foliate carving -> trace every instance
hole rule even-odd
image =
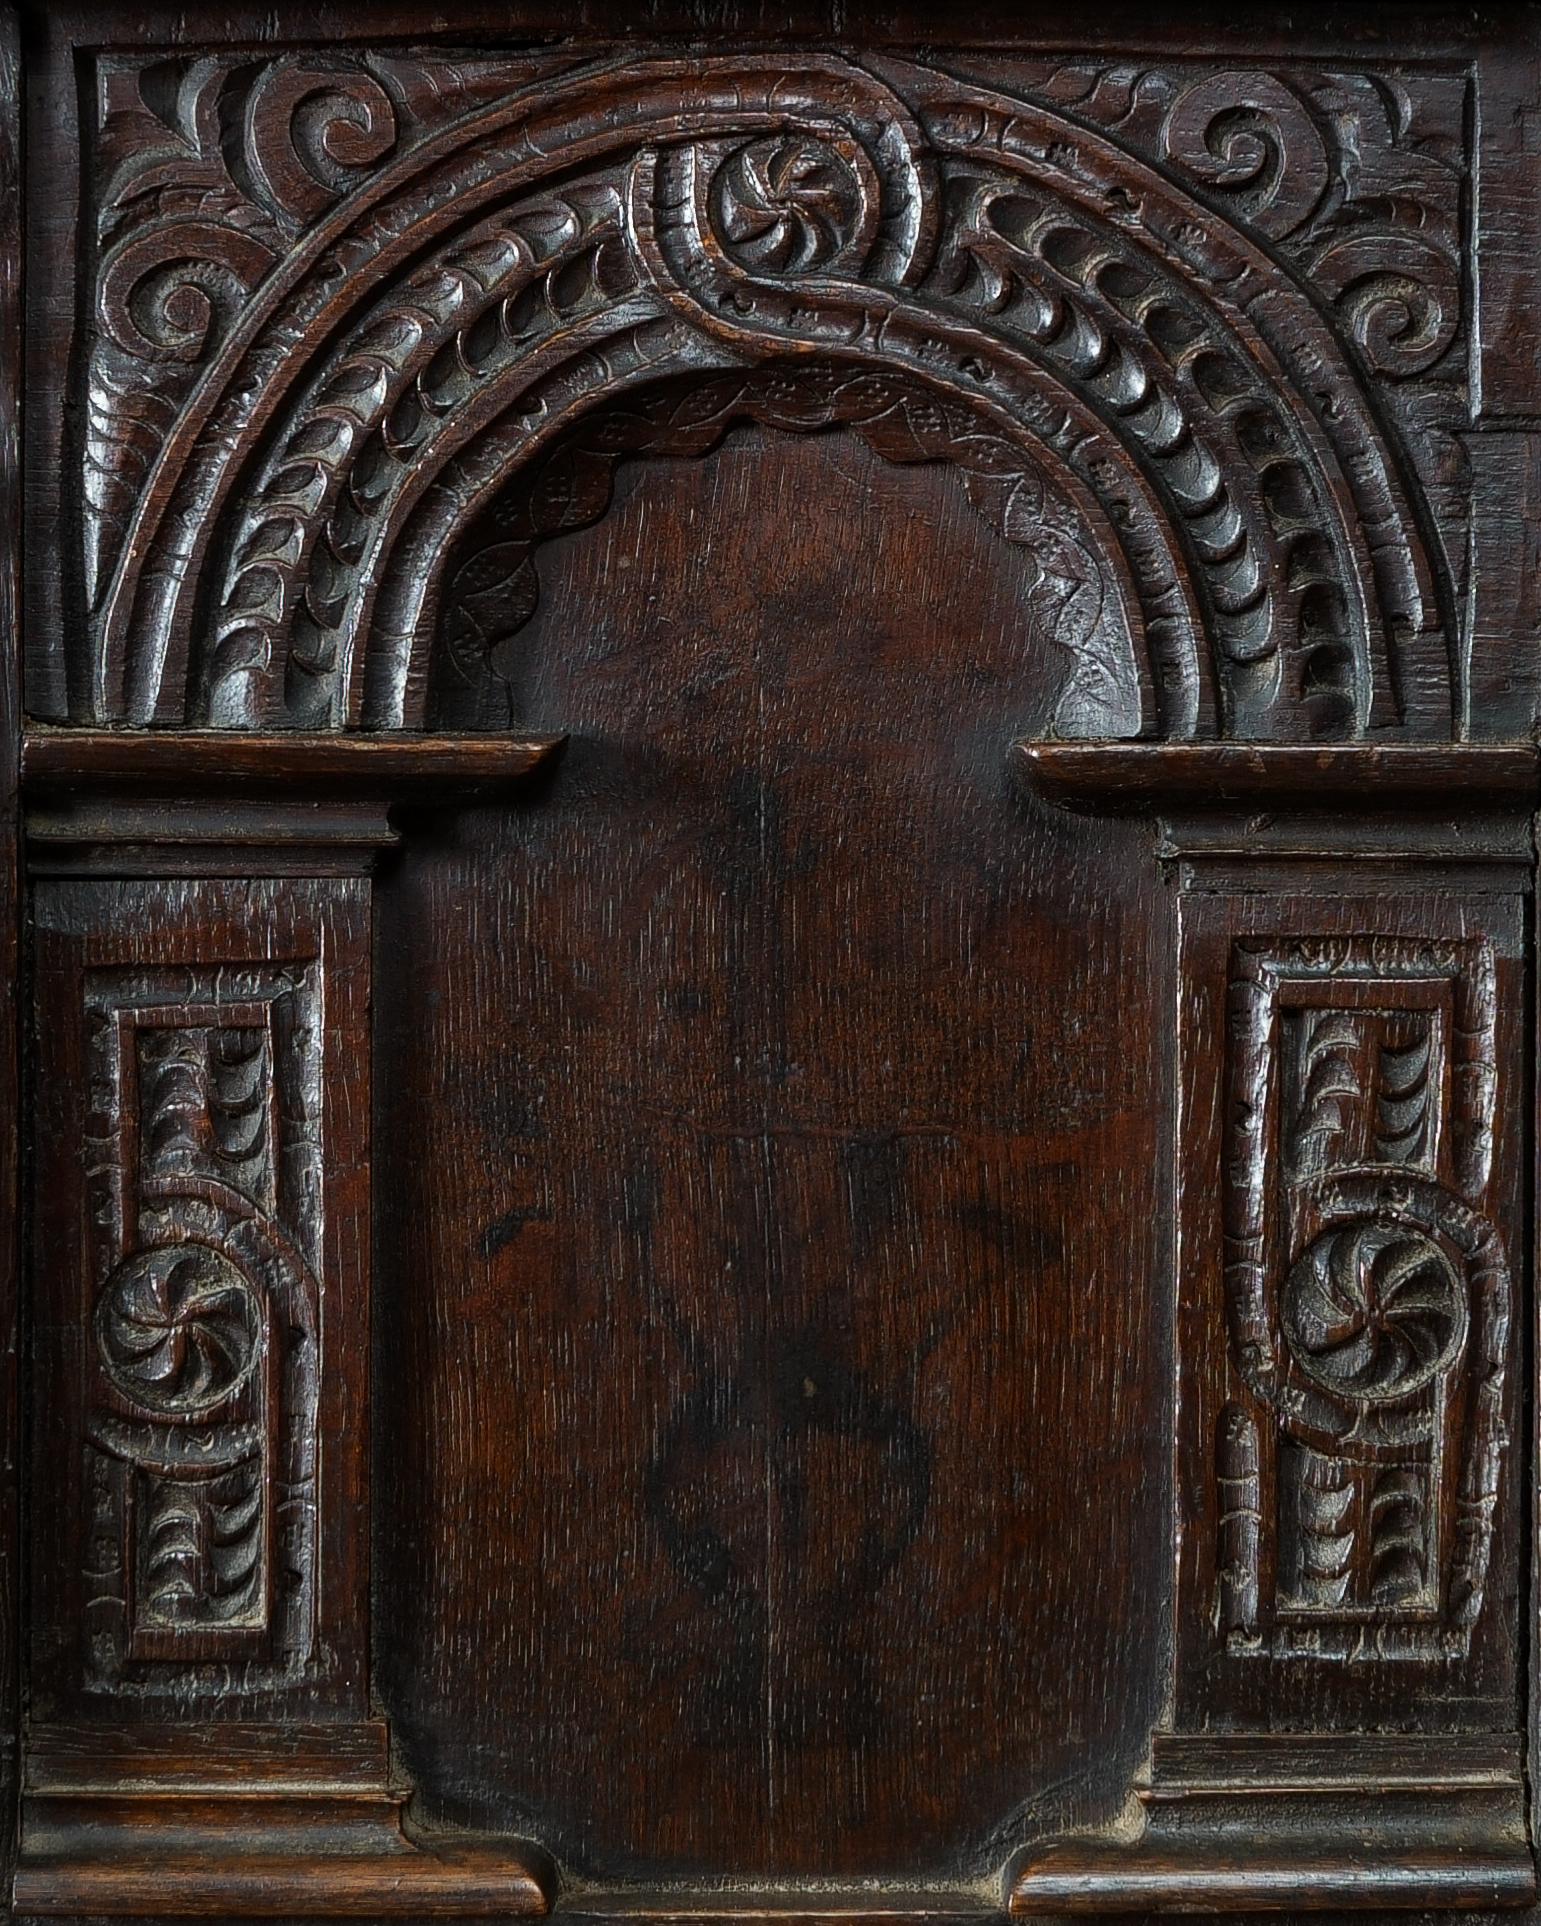
[[[380,534],[442,429],[496,377],[535,356],[542,344],[614,301],[635,277],[619,238],[617,196],[576,191],[568,197],[527,205],[482,226],[366,317],[294,412],[292,430],[276,438],[234,526],[229,558],[216,590],[213,643],[205,667],[204,707],[211,722],[256,722],[270,705],[277,677],[285,707],[295,721],[326,725],[352,662],[352,594],[378,561]]]
[[[1296,737],[1447,733],[1458,702],[1450,572],[1426,549],[1407,463],[1371,392],[1383,383],[1441,502],[1455,486],[1441,436],[1462,334],[1458,213],[1464,150],[1447,136],[1454,82],[1385,83],[1351,75],[1102,68],[1019,61],[971,79],[897,59],[862,66],[832,56],[609,60],[531,80],[532,65],[382,55],[103,65],[93,332],[87,360],[87,660],[75,665],[74,713],[105,719],[389,727],[424,723],[447,558],[512,478],[630,390],[815,355],[920,385],[994,434],[1034,442],[1038,465],[1097,535],[1099,572],[1121,585],[1142,686],[1141,733]]]
[[[304,1662],[311,1640],[317,1578],[316,1508],[319,1135],[319,986],[313,965],[93,971],[86,980],[98,1277],[88,1395],[86,1489],[91,1510],[87,1579],[88,1677],[122,1692],[198,1691],[204,1666],[240,1660],[274,1684]]]
[[[1235,726],[1252,728],[1275,698],[1288,663],[1318,725],[1335,728],[1351,721],[1357,670],[1353,615],[1355,557],[1333,533],[1335,514],[1304,435],[1283,400],[1209,310],[1119,231],[997,174],[970,175],[954,181],[954,214],[931,287],[948,300],[987,312],[1038,346],[1042,355],[1116,419],[1175,512],[1184,561],[1222,668],[1222,699]]]
[[[1230,996],[1225,1272],[1233,1381],[1218,1443],[1220,1628],[1231,1650],[1347,1656],[1435,1657],[1463,1652],[1481,1608],[1505,1436],[1504,1387],[1510,1339],[1511,1285],[1500,1237],[1481,1209],[1490,1174],[1497,1077],[1493,959],[1486,943],[1347,939],[1235,947]]]
[[[1434,506],[1445,564],[1459,591],[1465,565],[1468,481],[1457,438],[1469,414],[1471,321],[1463,300],[1465,205],[1471,189],[1470,79],[1458,70],[1343,72],[1300,66],[1269,73],[1246,69],[1207,72],[1183,65],[1044,61],[1015,67],[1011,82],[1151,158],[1187,182],[1238,226],[1262,236],[1327,313],[1411,449],[1422,487]]]
[[[255,66],[233,55],[164,60],[105,59],[98,68],[94,164],[97,192],[94,232],[86,234],[85,267],[95,286],[95,324],[86,381],[88,414],[84,448],[87,597],[94,604],[107,585],[123,525],[166,431],[178,417],[200,373],[296,242],[392,155],[473,106],[489,82],[501,90],[510,74],[463,62],[434,62],[433,71],[385,56],[284,56]]]

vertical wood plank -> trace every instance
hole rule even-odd
[[[20,907],[17,771],[20,721],[21,607],[21,457],[22,251],[21,80],[18,15],[13,4],[0,4],[0,1880],[7,1880],[14,1846],[20,1549],[18,1539],[19,1438],[18,1353],[19,1212],[18,1208],[19,1116],[17,979]]]

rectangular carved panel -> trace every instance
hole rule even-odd
[[[1474,1209],[1490,1178],[1497,1071],[1491,946],[1350,938],[1280,945],[1238,943],[1233,953],[1228,1032],[1227,1306],[1233,1329],[1231,1393],[1221,1424],[1223,1621],[1232,1651],[1267,1642],[1274,1651],[1428,1657],[1463,1652],[1482,1603],[1504,1433],[1503,1388],[1513,1292],[1497,1234]],[[1272,1582],[1263,1593],[1263,1557],[1272,1551]]]
[[[39,1463],[51,1489],[54,1556],[38,1565],[38,1641],[61,1706],[73,1695],[142,1698],[157,1717],[177,1702],[279,1689],[333,1695],[353,1677],[361,1631],[341,1618],[360,1569],[359,1521],[350,1515],[358,1454],[326,1451],[327,1437],[349,1423],[362,1372],[367,1225],[358,1208],[358,1171],[366,1148],[364,1003],[354,982],[368,928],[363,883],[343,880],[284,884],[47,882],[38,887],[37,1045],[47,1128],[38,1197],[39,1360],[55,1391],[39,1410]]]
[[[306,1654],[313,1634],[316,1567],[317,1256],[320,1204],[318,980],[315,962],[271,970],[90,971],[85,985],[93,1112],[92,1223],[101,1227],[86,1468],[93,1540],[89,1581],[93,1676],[119,1677],[124,1658],[203,1660]],[[281,1563],[290,1580],[280,1594],[274,1567]]]
[[[1516,1502],[1518,1298],[1509,1252],[1517,1243],[1520,931],[1516,903],[1503,897],[1250,899],[1194,891],[1182,904],[1191,1015],[1184,1158],[1182,1435],[1196,1523],[1183,1552],[1190,1601],[1182,1619],[1196,1677],[1227,1677],[1232,1697],[1312,1688],[1316,1665],[1348,1669],[1328,1716],[1355,1718],[1386,1689],[1367,1682],[1390,1662],[1438,1667],[1478,1698],[1503,1693],[1507,1665],[1495,1636],[1513,1602],[1512,1530],[1498,1530]],[[1272,1659],[1293,1662],[1252,1687],[1244,1669]],[[1419,1717],[1445,1717],[1432,1698]]]

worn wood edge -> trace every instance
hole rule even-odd
[[[1541,796],[1541,751],[1533,744],[1339,744],[1327,746],[1218,743],[1021,741],[1011,748],[1012,770],[1033,790],[1050,801],[1097,813],[1129,813],[1168,803],[1193,810],[1241,805],[1284,807],[1297,814],[1327,807],[1368,810],[1424,809],[1444,813],[1481,805],[1533,806]]]
[[[742,1886],[699,1892],[673,1886],[581,1889],[563,1895],[558,1917],[592,1926],[607,1926],[622,1920],[637,1926],[819,1926],[977,1926],[1004,1918],[998,1893],[960,1886],[920,1887],[874,1883],[857,1887],[819,1882],[776,1887]]]
[[[77,1725],[38,1728],[28,1735],[20,1852],[12,1889],[13,1909],[25,1916],[446,1917],[530,1916],[549,1912],[557,1887],[555,1871],[536,1846],[416,1833],[405,1824],[411,1790],[392,1780],[386,1722],[370,1719],[339,1725],[139,1726],[126,1731],[97,1730]]]
[[[1527,1833],[1520,1735],[1272,1734],[1157,1734],[1149,1769],[1134,1786],[1138,1830],[1065,1838],[1026,1848],[1008,1868],[1004,1893],[1012,1915],[1170,1911],[1464,1910],[1529,1906],[1537,1897],[1536,1869]]]
[[[497,790],[526,780],[560,753],[563,735],[475,736],[274,732],[115,730],[35,727],[24,733],[20,780],[25,801],[70,801],[138,795],[194,800],[287,799],[321,795],[342,799],[423,800]]]
[[[389,1732],[383,1719],[344,1724],[272,1726],[212,1723],[116,1726],[43,1725],[28,1731],[24,1755],[24,1783],[27,1793],[115,1791],[124,1787],[195,1786],[202,1790],[234,1783],[246,1793],[268,1781],[290,1789],[298,1784],[375,1787],[384,1783],[389,1771]]]
[[[1007,1902],[1012,1917],[1046,1914],[1113,1914],[1140,1910],[1270,1912],[1367,1909],[1412,1911],[1507,1909],[1528,1906],[1536,1896],[1535,1868],[1523,1844],[1486,1850],[1461,1846],[1404,1850],[1390,1856],[1366,1845],[1355,1856],[1352,1840],[1336,1851],[1314,1852],[1287,1842],[1229,1840],[1206,1846],[1204,1841],[1098,1845],[1078,1843],[1051,1849],[1015,1873]]]
[[[1478,1790],[1518,1794],[1523,1785],[1524,1737],[1518,1732],[1450,1733],[1436,1737],[1393,1733],[1332,1734],[1313,1732],[1278,1734],[1241,1731],[1228,1733],[1159,1733],[1153,1738],[1151,1781],[1138,1787],[1138,1797],[1147,1807],[1168,1799],[1262,1797],[1353,1792],[1375,1795],[1389,1790],[1414,1790],[1442,1802]]]
[[[18,744],[22,715],[23,600],[22,596],[23,236],[23,80],[19,6],[15,0],[0,0],[0,799],[0,1049],[0,1255],[0,1451],[7,1473],[0,1485],[0,1890],[9,1881],[17,1845],[17,1725],[20,1703],[21,1574],[19,1305],[21,1264],[20,1153],[20,1006],[18,994],[23,904],[19,859]]]
[[[26,1917],[86,1915],[151,1918],[212,1915],[263,1917],[466,1917],[539,1916],[551,1910],[548,1886],[528,1861],[505,1850],[459,1847],[436,1850],[403,1839],[399,1852],[282,1854],[257,1851],[157,1851],[150,1848],[96,1857],[24,1856],[13,1881],[15,1914]]]
[[[23,78],[19,4],[0,0],[0,796],[0,1134],[0,1317],[0,1453],[8,1470],[0,1492],[0,1885],[9,1881],[18,1839],[17,1779],[22,1627],[20,1477],[22,1388],[20,1368],[21,1169],[20,977],[23,899],[19,862],[18,742],[23,711],[22,485],[24,216]]]

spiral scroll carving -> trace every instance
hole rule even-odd
[[[196,362],[233,318],[241,302],[260,282],[276,260],[276,250],[256,233],[213,221],[187,221],[168,231],[131,240],[113,251],[105,263],[99,291],[99,314],[103,329],[116,346],[131,356]]]
[[[88,647],[71,660],[68,709],[80,717],[238,726],[422,726],[439,559],[464,523],[431,548],[450,485],[470,516],[515,469],[560,431],[553,410],[616,401],[641,342],[662,375],[825,354],[912,378],[1043,445],[1099,503],[1138,587],[1142,673],[1160,696],[1162,732],[1282,740],[1446,731],[1459,664],[1446,632],[1453,606],[1365,382],[1449,379],[1461,321],[1443,202],[1446,158],[1428,159],[1430,217],[1399,253],[1386,242],[1399,217],[1383,183],[1408,157],[1353,77],[1175,69],[1074,95],[1052,78],[1012,95],[912,60],[815,54],[604,60],[550,74],[536,86],[478,68],[475,106],[456,114],[434,59],[305,55],[189,71],[177,85],[118,79],[122,124],[102,209],[84,496]],[[1345,182],[1348,115],[1376,138],[1362,190]],[[544,203],[572,216],[559,239],[519,224]],[[397,552],[425,593],[397,592]]]
[[[137,1407],[165,1417],[194,1418],[216,1409],[240,1389],[255,1367],[262,1340],[261,1310],[254,1286],[225,1256],[201,1245],[174,1245],[140,1252],[121,1263],[109,1280],[98,1307],[97,1338],[104,1369],[117,1392]]]
[[[265,69],[252,89],[245,113],[245,152],[257,194],[276,215],[299,228],[318,218],[349,186],[358,173],[385,158],[396,144],[398,129],[394,103],[378,79],[362,70],[282,62]]]
[[[1291,89],[1270,75],[1229,71],[1205,76],[1186,87],[1171,104],[1162,131],[1162,152],[1230,203],[1248,223],[1276,239],[1302,226],[1315,210],[1328,187],[1330,172],[1325,143],[1303,102]]]
[[[1399,237],[1393,245],[1381,236],[1366,236],[1339,241],[1316,258],[1313,275],[1333,297],[1342,319],[1371,366],[1379,373],[1401,379],[1417,374],[1439,362],[1455,340],[1460,314],[1460,273],[1457,263],[1440,248],[1414,237]]]
[[[1423,1231],[1391,1222],[1369,1221],[1329,1231],[1311,1244],[1290,1272],[1283,1289],[1284,1331],[1296,1364],[1322,1389],[1350,1404],[1367,1404],[1412,1396],[1450,1366],[1459,1353],[1468,1324],[1463,1285],[1442,1248]]]

